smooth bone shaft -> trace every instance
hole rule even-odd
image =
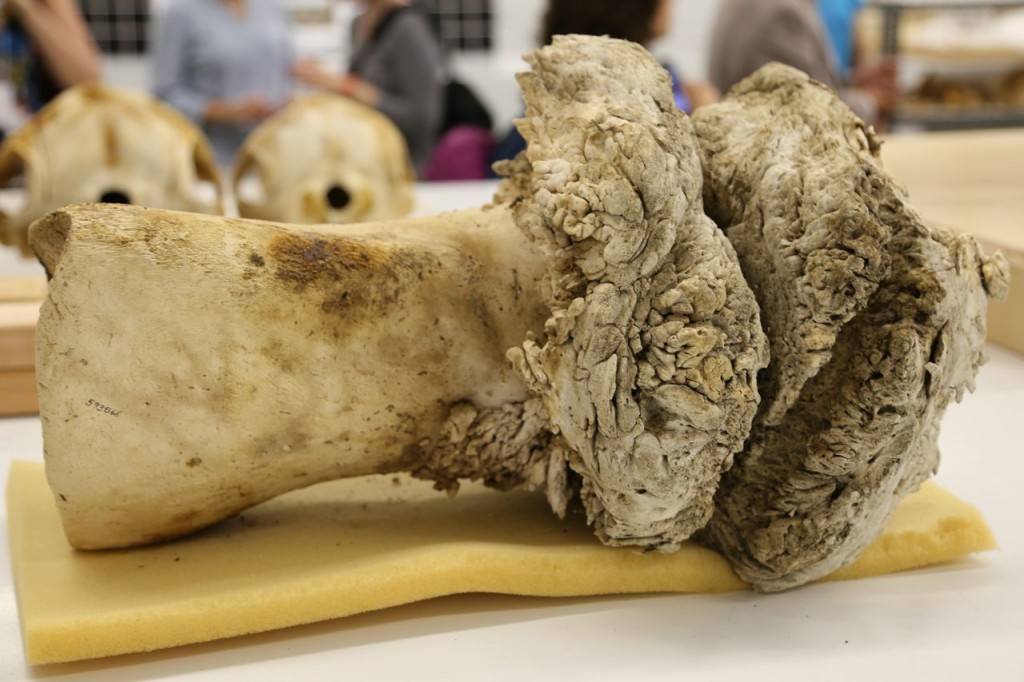
[[[540,293],[545,261],[513,223],[506,208],[488,208],[422,219],[350,226],[300,228],[138,208],[82,206],[51,214],[32,227],[33,245],[53,279],[40,318],[37,341],[38,373],[48,476],[71,543],[80,549],[129,546],[177,536],[210,524],[284,492],[328,479],[415,469],[457,404],[492,409],[527,398],[526,388],[505,359],[506,350],[542,329],[547,312]]]

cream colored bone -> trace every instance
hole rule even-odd
[[[17,176],[24,176],[25,204],[10,217],[0,211],[0,242],[19,247],[29,256],[27,230],[32,221],[65,205],[113,200],[145,206],[217,214],[222,213],[221,180],[208,142],[201,131],[181,115],[146,94],[121,90],[97,84],[87,84],[71,89],[54,100],[0,147],[0,187],[6,187]],[[202,182],[211,185],[213,192],[203,191]]]
[[[49,475],[71,544],[84,548],[132,545],[185,534],[285,491],[329,479],[426,465],[425,451],[458,404],[480,411],[527,399],[527,391],[504,358],[504,350],[543,328],[545,309],[538,295],[544,262],[512,223],[508,209],[481,210],[413,223],[377,223],[339,233],[323,226],[299,232],[275,225],[120,207],[93,206],[70,209],[45,219],[46,246],[36,245],[54,278],[39,320],[38,371]]]
[[[240,215],[244,217],[300,224],[368,222],[403,217],[412,210],[414,174],[403,137],[397,127],[381,113],[347,98],[326,94],[313,94],[296,100],[250,134],[238,155],[233,174],[233,185]],[[251,174],[259,181],[254,187],[246,182]]]
[[[494,486],[544,485],[556,513],[576,491],[602,541],[670,551],[707,522],[719,478],[746,439],[758,400],[756,377],[768,358],[755,299],[743,279],[733,249],[702,210],[700,166],[692,126],[672,103],[671,85],[663,69],[638,45],[603,38],[560,38],[528,58],[535,71],[522,79],[528,114],[522,125],[531,150],[509,167],[500,205],[427,219],[307,228],[115,206],[71,207],[34,224],[30,239],[53,280],[38,326],[37,365],[48,474],[71,544],[84,549],[133,545],[188,533],[288,490],[332,478],[406,469],[453,493],[460,478],[483,479]]]

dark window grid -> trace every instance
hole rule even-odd
[[[148,13],[150,0],[79,0],[79,4],[83,11],[102,13],[114,15],[137,14],[141,12]]]
[[[462,34],[462,22],[454,18],[445,18],[441,20],[441,25],[442,37],[446,39],[457,38]]]
[[[145,52],[147,45],[148,24],[150,16],[148,0],[79,0],[83,13],[95,36],[102,52],[110,54],[136,54]],[[434,22],[445,48],[451,50],[487,50],[491,47],[492,15],[489,0],[419,0],[420,4]]]
[[[148,27],[150,15],[148,0],[79,0],[83,15],[93,34],[102,52],[109,54],[140,54],[146,52]]]
[[[492,16],[490,0],[417,0],[416,4],[428,14],[445,49],[451,51],[474,50],[490,50],[492,35]]]
[[[480,20],[463,21],[462,30],[462,35],[467,38],[479,40],[483,40],[489,37],[490,33],[488,23]]]
[[[112,37],[109,25],[105,23],[95,23],[90,26],[93,35],[97,42],[102,44],[111,42]]]
[[[119,21],[114,24],[115,30],[115,40],[119,42],[127,42],[134,43],[138,41],[138,25],[135,23]]]

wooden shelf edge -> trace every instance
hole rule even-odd
[[[22,369],[20,370],[0,372],[0,417],[23,416],[37,415],[39,410],[36,380],[34,369]]]

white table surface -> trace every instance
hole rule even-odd
[[[4,523],[0,532],[0,680],[55,679],[135,682],[139,680],[505,680],[805,680],[1024,680],[1024,507],[1018,487],[1024,476],[1024,358],[990,346],[991,362],[980,371],[977,392],[949,409],[942,430],[943,463],[936,481],[981,508],[1001,544],[1001,550],[945,566],[860,581],[809,586],[783,594],[671,595],[560,599],[473,595],[443,598],[325,623],[163,651],[78,663],[31,668],[24,663]],[[0,482],[5,485],[11,460],[42,460],[42,444],[38,419],[0,419]],[[474,205],[492,189],[489,183],[434,189],[417,212]]]

